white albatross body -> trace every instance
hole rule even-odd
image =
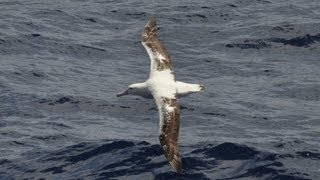
[[[203,91],[205,90],[205,86],[198,84],[193,84],[176,81],[174,75],[170,56],[166,49],[160,42],[157,36],[156,30],[157,30],[156,22],[155,18],[150,18],[142,34],[142,43],[148,54],[151,62],[150,67],[150,72],[148,80],[142,83],[131,84],[124,92],[117,94],[117,97],[130,94],[137,95],[147,98],[152,98],[155,100],[159,113],[159,132],[160,134],[159,139],[165,155],[167,159],[176,172],[181,173],[182,169],[181,157],[180,156],[178,144],[179,125],[180,117],[180,107],[178,101],[178,97],[185,96],[195,92]]]

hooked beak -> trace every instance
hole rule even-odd
[[[124,96],[124,95],[128,95],[128,89],[122,92],[117,94],[117,97]]]

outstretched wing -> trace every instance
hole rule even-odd
[[[151,83],[153,84],[152,90],[152,94],[156,102],[159,111],[160,123],[160,135],[159,137],[160,143],[164,151],[165,156],[171,165],[179,174],[182,170],[182,166],[181,159],[179,151],[178,143],[179,125],[180,113],[180,109],[176,95],[176,89],[173,85],[175,82],[172,65],[171,61],[170,56],[166,49],[161,43],[157,37],[157,29],[156,20],[152,16],[146,25],[144,30],[142,34],[142,44],[145,48],[149,56],[151,61],[150,74],[152,77]]]
[[[176,171],[176,172],[181,173],[182,169],[182,165],[178,144],[179,125],[180,113],[180,109],[178,101],[176,98],[156,97],[155,99],[158,107],[160,119],[160,135],[159,137],[160,143],[164,151],[165,156],[171,165]]]
[[[151,61],[150,74],[151,74],[156,71],[161,71],[168,70],[173,71],[171,59],[169,54],[165,47],[162,45],[157,36],[157,27],[156,20],[154,17],[150,18],[146,25],[142,34],[142,39],[141,43],[145,48],[149,56]]]

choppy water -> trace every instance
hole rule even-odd
[[[264,0],[190,1],[103,1],[99,0],[83,1],[79,0],[57,1],[2,1],[0,8],[0,179],[38,178],[67,179],[240,179],[318,179],[320,175],[320,85],[320,2],[316,0],[282,0],[278,1]],[[160,38],[170,51],[174,64],[176,79],[183,81],[205,84],[209,89],[204,93],[196,94],[180,100],[182,108],[181,117],[180,144],[184,171],[182,175],[175,174],[165,159],[158,141],[158,114],[153,101],[135,97],[116,98],[115,94],[131,83],[146,80],[149,69],[149,58],[139,42],[142,29],[151,14],[158,18]]]

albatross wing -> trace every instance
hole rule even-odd
[[[179,151],[178,143],[179,125],[180,113],[180,109],[178,101],[177,96],[176,82],[174,77],[172,64],[170,56],[166,49],[161,43],[157,37],[157,27],[155,18],[150,18],[150,20],[148,21],[142,34],[142,44],[145,48],[150,58],[151,62],[149,79],[147,81],[150,90],[156,102],[159,111],[160,125],[160,135],[159,137],[160,143],[164,151],[165,156],[173,168],[179,173],[182,171],[182,166],[181,159]]]
[[[170,56],[168,52],[164,46],[161,43],[157,37],[157,27],[156,20],[153,16],[147,23],[144,30],[142,34],[142,39],[141,43],[145,48],[150,58],[151,62],[150,73],[154,72],[155,71],[161,71],[168,70],[172,71],[173,70]]]
[[[176,171],[176,172],[181,173],[182,169],[182,165],[178,144],[179,125],[180,113],[180,109],[178,101],[176,98],[156,97],[158,98],[155,98],[159,111],[160,121],[160,135],[159,137],[160,143],[164,151],[165,156],[171,165]]]

